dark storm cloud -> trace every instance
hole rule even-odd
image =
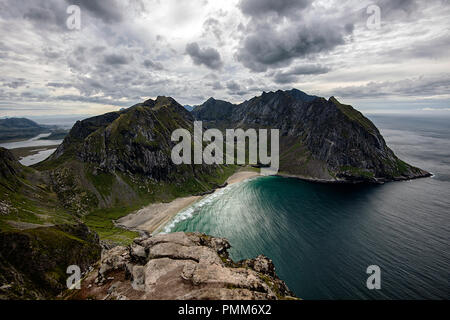
[[[408,14],[410,14],[417,10],[418,10],[419,6],[416,0],[394,0],[396,1],[388,0],[379,0],[374,2],[374,4],[378,5],[381,9],[382,14],[386,16],[390,16],[397,15],[402,12]]]
[[[17,79],[16,79],[9,82],[3,82],[3,86],[4,86],[8,87],[12,89],[16,89],[24,86],[28,83],[27,82],[25,79],[21,78]]]
[[[25,98],[25,100],[31,100],[40,101],[49,99],[50,96],[48,94],[32,92],[33,91],[27,91],[23,92],[18,95],[20,101],[20,98]]]
[[[87,17],[101,20],[106,23],[110,24],[123,21],[126,14],[132,14],[139,15],[145,8],[142,0],[130,0],[126,3],[118,0],[35,0],[31,1],[23,0],[16,0],[13,5],[0,4],[0,8],[2,11],[2,15],[6,15],[12,17],[19,17],[24,18],[30,21],[38,27],[52,28],[56,30],[61,30],[69,31],[66,26],[66,22],[68,17],[67,8],[71,5],[76,5],[80,7],[81,11],[81,22],[85,24]]]
[[[123,17],[123,13],[124,11],[119,2],[115,0],[107,0],[109,1],[101,0],[72,0],[71,3],[72,4],[80,6],[81,10],[85,9],[94,17],[98,18],[102,20],[107,23],[118,22],[122,21]]]
[[[7,6],[5,11],[3,13],[12,17],[23,18],[32,22],[37,27],[41,29],[60,30],[66,29],[66,23],[67,15],[66,10],[68,5],[64,2],[66,1],[44,0],[26,1],[18,0],[14,6]]]
[[[293,23],[285,29],[281,30],[274,30],[270,24],[261,24],[258,28],[254,28],[243,41],[236,57],[245,66],[255,72],[264,72],[270,67],[279,67],[288,65],[296,58],[303,58],[315,54],[332,50],[337,46],[345,43],[344,37],[352,33],[353,29],[353,25],[349,24],[342,25],[334,23],[323,23],[315,22],[309,25],[297,25]]]
[[[233,95],[240,96],[246,95],[250,91],[245,88],[243,88],[240,84],[233,80],[226,82],[226,88],[228,89],[228,93]]]
[[[56,13],[52,10],[47,9],[49,8],[37,7],[33,7],[28,9],[28,11],[24,14],[24,18],[37,21],[44,23],[46,23],[58,20],[56,17],[58,16],[53,13]]]
[[[57,52],[49,48],[45,48],[44,51],[44,56],[50,59],[56,59],[60,57],[60,53]]]
[[[319,10],[309,5],[314,1],[304,0],[285,0],[281,1],[261,0],[241,0],[239,6],[243,14],[251,18],[245,26],[241,26],[243,36],[235,56],[247,68],[255,72],[265,72],[269,68],[276,68],[288,66],[294,60],[298,58],[308,58],[321,53],[331,51],[336,47],[345,43],[346,36],[353,34],[354,23],[340,11]]]
[[[369,82],[368,84],[361,86],[352,86],[334,89],[335,94],[341,97],[362,98],[374,98],[382,96],[417,96],[424,97],[429,96],[444,95],[450,93],[450,75],[443,75],[428,77],[419,77],[397,81]]]
[[[307,7],[313,1],[307,0],[275,0],[277,1],[269,0],[241,0],[239,4],[241,11],[245,14],[249,16],[259,16],[266,15],[271,13],[275,13],[280,16],[285,16],[295,14]]]
[[[302,65],[294,67],[289,70],[283,72],[279,72],[275,73],[274,80],[276,83],[283,84],[295,82],[300,75],[314,75],[323,74],[329,72],[330,68],[320,65],[309,64],[311,65]]]
[[[241,90],[241,88],[239,84],[237,82],[233,81],[228,81],[226,84],[227,89],[229,89],[231,91],[237,91]]]
[[[421,58],[425,59],[434,58],[432,59],[446,57],[450,51],[450,35],[446,34],[435,38],[415,41],[410,45],[406,48],[398,48],[386,51],[382,53],[383,57],[383,60],[388,62],[392,61],[393,62],[398,61],[399,58],[407,59],[414,58]]]
[[[163,70],[164,68],[162,64],[158,62],[155,62],[149,59],[145,59],[147,60],[144,60],[143,65],[147,68],[157,70]]]
[[[117,54],[108,54],[104,56],[104,63],[108,65],[123,65],[128,64],[131,59],[123,55]]]
[[[199,65],[204,65],[209,68],[215,70],[222,68],[223,64],[220,54],[216,49],[210,47],[202,49],[199,46],[196,42],[187,44],[186,48],[186,52],[193,60],[194,64]]]
[[[64,83],[53,82],[49,82],[48,84],[47,82],[47,87],[60,88],[70,88],[74,86],[72,84]]]
[[[213,82],[208,84],[212,89],[216,90],[220,90],[224,89],[224,87],[221,83],[220,81],[215,81]]]

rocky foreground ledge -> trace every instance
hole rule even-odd
[[[212,299],[216,300],[231,299],[295,299],[293,293],[289,290],[284,282],[277,277],[274,266],[271,260],[261,255],[256,258],[235,262],[230,259],[227,251],[231,246],[226,239],[213,237],[199,233],[181,233],[162,234],[137,238],[131,246],[118,246],[103,252],[101,260],[95,270],[83,278],[81,290],[77,290],[67,298],[72,299],[131,299],[135,300],[146,299],[154,300],[163,299],[171,300],[176,299]]]

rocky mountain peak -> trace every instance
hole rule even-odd
[[[327,99],[311,95],[296,89],[286,91],[266,92],[243,103],[225,108],[226,102],[205,103],[193,112],[195,118],[207,122],[219,128],[272,128],[280,130],[280,168],[284,173],[308,179],[333,182],[360,182],[365,181],[378,182],[408,179],[430,175],[426,171],[413,167],[398,159],[388,147],[375,125],[360,112],[349,105],[342,104],[334,97]]]

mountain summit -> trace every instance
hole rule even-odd
[[[283,174],[316,181],[337,182],[382,182],[411,179],[431,175],[427,172],[412,166],[397,158],[393,152],[386,144],[384,139],[374,124],[351,106],[343,104],[333,97],[327,99],[310,95],[296,89],[287,91],[265,92],[261,95],[239,104],[234,105],[224,101],[210,99],[193,110],[193,114],[196,119],[205,121],[209,127],[228,128],[271,128],[280,130],[280,169]]]
[[[176,143],[171,140],[172,131],[181,128],[193,133],[193,115],[172,98],[161,96],[154,100],[150,99],[121,111],[113,112],[79,121],[73,127],[63,142],[49,159],[37,165],[36,168],[50,173],[51,180],[60,198],[66,207],[78,212],[86,212],[93,207],[108,208],[120,205],[126,206],[141,205],[156,201],[167,201],[179,196],[207,192],[226,181],[226,172],[231,172],[231,167],[203,165],[175,165],[171,159],[171,152]]]

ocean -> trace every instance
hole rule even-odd
[[[449,117],[373,115],[371,119],[380,129],[388,144],[401,159],[433,173],[434,177],[402,182],[394,182],[381,185],[326,185],[279,177],[260,177],[230,186],[201,200],[177,215],[166,227],[166,232],[185,231],[197,231],[228,238],[232,246],[230,253],[234,261],[264,254],[273,260],[278,275],[299,298],[306,299],[450,299],[450,134]],[[378,265],[381,270],[381,290],[369,290],[365,283],[369,276],[366,271],[369,265]]]

